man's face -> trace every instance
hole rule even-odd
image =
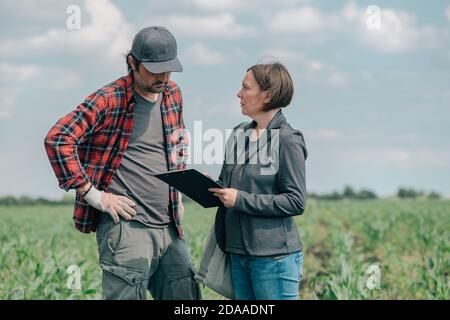
[[[161,93],[164,89],[171,76],[171,72],[159,73],[153,73],[147,70],[141,62],[138,69],[135,69],[133,73],[134,77],[134,80],[142,91],[150,93]],[[135,65],[133,60],[130,64],[134,67]],[[131,57],[128,58],[132,59]]]

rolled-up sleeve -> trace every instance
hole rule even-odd
[[[93,133],[100,119],[100,113],[105,107],[105,102],[102,97],[96,96],[92,96],[83,103],[78,106],[74,111],[62,118],[50,129],[44,140],[44,144],[46,152],[53,170],[58,180],[60,187],[66,191],[70,189],[82,187],[89,182],[89,178],[80,162],[77,151],[77,146]]]

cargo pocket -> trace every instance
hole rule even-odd
[[[183,272],[179,272],[177,276],[171,275],[173,276],[168,277],[168,281],[167,285],[169,286],[168,294],[170,292],[170,297],[163,297],[163,299],[172,300],[200,300],[201,296],[200,289],[198,283],[195,279],[195,271],[191,263],[188,270]]]
[[[146,291],[144,283],[144,274],[142,272],[125,267],[112,265],[102,262],[100,264],[103,271],[103,296],[108,300],[116,299],[125,300],[146,300]]]

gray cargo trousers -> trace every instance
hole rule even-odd
[[[174,226],[170,225],[164,228],[152,228],[137,221],[126,221],[122,220],[117,224],[110,222],[98,224],[96,235],[99,253],[99,261],[103,272],[102,281],[103,295],[105,299],[129,299],[146,300],[147,288],[155,300],[191,300],[202,299],[198,284],[194,278],[195,274],[184,239],[179,238]]]

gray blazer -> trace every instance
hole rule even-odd
[[[267,129],[279,129],[279,147],[276,151],[279,156],[278,170],[270,175],[261,175],[261,169],[268,166],[260,163],[244,164],[238,178],[238,191],[236,205],[232,210],[236,210],[240,216],[241,226],[226,226],[224,220],[227,209],[223,206],[219,207],[216,214],[215,227],[216,238],[220,248],[225,251],[225,227],[240,227],[244,246],[249,255],[260,256],[268,256],[292,253],[303,249],[297,228],[293,220],[293,216],[300,215],[304,212],[306,204],[305,163],[307,156],[307,151],[302,133],[292,128],[287,122],[283,114],[280,110],[268,125]],[[229,187],[230,179],[234,164],[228,164],[224,162],[218,181],[225,187]],[[238,127],[247,132],[256,126],[256,121],[242,124],[234,128],[235,132]]]

